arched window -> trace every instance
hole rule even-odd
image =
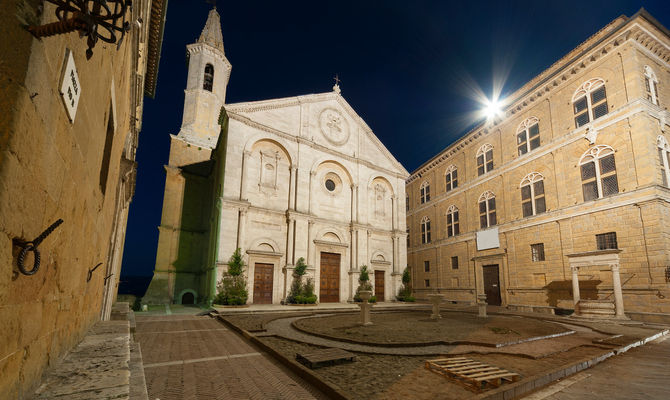
[[[430,186],[428,182],[429,181],[424,181],[421,186],[420,189],[420,200],[421,204],[423,204],[429,201],[430,201]]]
[[[670,145],[664,136],[660,135],[657,138],[657,144],[659,157],[662,173],[662,178],[663,186],[670,187]]]
[[[482,175],[487,172],[491,171],[494,167],[493,158],[493,146],[487,143],[481,146],[477,152],[476,156],[477,158],[478,176]]]
[[[447,168],[445,176],[446,184],[446,190],[447,192],[453,189],[457,188],[458,184],[457,169],[454,165],[451,165]]]
[[[523,121],[519,126],[517,130],[517,136],[518,156],[522,155],[540,146],[539,121],[536,117],[532,117]]]
[[[619,192],[616,170],[614,151],[612,147],[605,145],[598,145],[588,150],[581,158],[579,163],[581,171],[581,175],[584,201],[587,201],[612,195]]]
[[[496,210],[495,195],[490,191],[486,191],[480,195],[478,202],[479,206],[480,228],[484,229],[493,226],[497,225]]]
[[[447,237],[451,237],[460,234],[459,223],[459,211],[455,205],[451,205],[448,209],[446,214],[447,226]]]
[[[523,217],[544,213],[546,209],[545,195],[543,181],[544,178],[542,174],[536,172],[532,172],[524,177],[520,183],[522,204]]]
[[[647,99],[655,105],[659,105],[658,94],[658,81],[654,72],[648,65],[644,65],[645,86]]]
[[[605,87],[605,80],[598,78],[594,78],[583,83],[574,93],[572,100],[575,117],[575,124],[577,128],[590,122],[607,114],[608,110]]]
[[[212,64],[206,64],[204,72],[204,76],[203,89],[211,92],[213,87],[214,68],[213,68]]]
[[[422,244],[430,243],[431,241],[431,236],[430,219],[426,216],[425,215],[421,221],[421,236]]]

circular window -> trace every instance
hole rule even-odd
[[[331,191],[331,192],[335,190],[336,186],[335,182],[331,179],[327,179],[325,182],[325,186],[327,189],[327,190]]]

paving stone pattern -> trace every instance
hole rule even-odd
[[[267,355],[259,354],[259,350],[251,346],[235,333],[226,329],[224,325],[209,317],[176,316],[157,316],[137,317],[136,340],[141,344],[145,368],[145,374],[149,396],[151,400],[212,399],[320,399],[326,398],[322,394],[282,367]]]

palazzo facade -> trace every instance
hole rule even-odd
[[[501,114],[479,125],[414,171],[407,181],[408,258],[416,297],[424,298],[431,293],[444,293],[447,300],[473,302],[478,294],[485,294],[489,304],[548,311],[597,307],[621,317],[624,309],[628,316],[651,319],[670,312],[670,124],[670,36],[668,30],[642,9],[635,16],[617,18],[510,96]],[[617,286],[621,287],[622,299],[617,299]]]
[[[302,256],[308,265],[307,276],[313,278],[319,302],[344,302],[353,300],[361,265],[368,265],[377,297],[383,300],[393,300],[400,284],[400,276],[406,265],[405,228],[405,181],[409,174],[395,159],[340,94],[338,85],[332,92],[278,99],[231,104],[225,104],[225,92],[232,67],[225,56],[218,12],[212,9],[199,41],[188,46],[189,68],[182,128],[178,135],[171,135],[171,146],[154,278],[144,298],[144,302],[204,302],[213,297],[215,284],[227,269],[226,263],[236,248],[241,248],[247,267],[249,303],[281,303],[287,296],[295,263]]]

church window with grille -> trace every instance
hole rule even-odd
[[[665,137],[660,134],[657,138],[657,142],[658,154],[660,163],[662,179],[662,184],[666,187],[670,187],[670,145]]]
[[[644,65],[644,73],[646,96],[647,100],[656,105],[659,105],[658,94],[658,81],[654,72],[648,65]]]
[[[491,191],[486,191],[480,195],[478,203],[479,204],[479,208],[480,228],[483,229],[493,226],[497,225],[496,208],[495,196]]]
[[[532,172],[524,177],[520,183],[521,193],[521,200],[523,217],[526,217],[543,213],[546,211],[546,207],[544,187],[542,174],[536,172]]]
[[[431,241],[431,231],[430,220],[427,216],[422,218],[421,225],[421,238],[422,244],[430,243]]]
[[[517,129],[517,139],[518,155],[520,156],[529,152],[540,146],[539,120],[535,117],[531,117],[522,122]]]
[[[447,169],[445,176],[446,186],[446,191],[448,192],[458,187],[458,182],[457,169],[454,165],[450,165]]]
[[[460,234],[459,219],[459,211],[455,205],[451,205],[448,209],[446,214],[447,230],[447,237],[451,237]]]
[[[213,89],[213,85],[214,69],[212,65],[213,64],[207,64],[205,67],[204,76],[203,89],[211,92]]]
[[[584,201],[592,200],[613,195],[619,192],[616,170],[614,151],[611,146],[603,145],[598,145],[588,150],[582,157],[579,163],[580,167],[582,186]]]
[[[483,144],[479,149],[477,153],[477,160],[478,176],[482,175],[494,169],[493,156],[493,146],[489,144]]]
[[[574,94],[572,100],[576,129],[584,125],[607,114],[608,112],[608,107],[604,80],[599,78],[595,78],[583,83]]]
[[[420,200],[421,204],[427,203],[430,199],[430,187],[429,183],[426,181],[424,182],[423,182],[420,188]]]
[[[539,243],[535,244],[531,244],[531,251],[532,261],[535,262],[545,261],[544,244],[542,243]]]

